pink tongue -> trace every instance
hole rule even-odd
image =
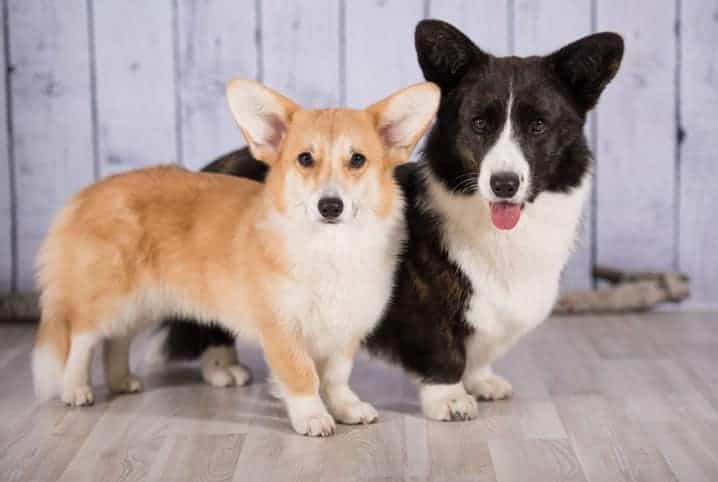
[[[493,223],[498,229],[507,230],[512,229],[518,223],[521,213],[521,208],[520,204],[506,203],[491,203],[491,218]]]

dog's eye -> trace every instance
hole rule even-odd
[[[542,119],[534,119],[529,125],[529,132],[534,135],[539,135],[544,133],[546,129],[546,122]]]
[[[310,152],[303,152],[298,155],[297,162],[303,167],[308,168],[314,165],[314,160]]]
[[[358,153],[354,153],[351,157],[350,161],[349,162],[349,167],[353,169],[358,169],[362,167],[365,163],[366,161],[366,157],[362,154]]]
[[[481,117],[477,117],[472,120],[472,127],[474,131],[478,134],[485,134],[490,130],[490,125],[487,119]]]

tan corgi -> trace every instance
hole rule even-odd
[[[272,166],[265,184],[223,175],[196,173],[169,166],[139,170],[107,178],[79,192],[58,215],[42,247],[38,262],[38,281],[41,292],[42,316],[33,356],[33,373],[37,396],[46,400],[58,394],[66,404],[80,406],[94,403],[89,371],[94,348],[103,341],[105,378],[110,389],[117,392],[139,392],[142,383],[129,372],[128,349],[134,332],[174,314],[207,321],[217,320],[242,338],[260,343],[286,405],[293,428],[302,435],[325,436],[333,433],[336,421],[352,424],[373,422],[378,414],[372,406],[360,400],[347,384],[354,356],[361,342],[381,316],[392,290],[393,274],[405,235],[403,198],[392,174],[395,166],[408,160],[410,153],[431,122],[439,105],[439,89],[429,82],[408,87],[364,110],[338,109],[304,110],[292,101],[253,81],[233,80],[227,90],[230,108],[254,155]]]

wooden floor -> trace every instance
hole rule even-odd
[[[112,398],[99,386],[95,407],[67,409],[58,402],[39,404],[32,402],[29,357],[33,326],[0,324],[0,481],[223,481],[305,480],[310,481],[478,480],[505,482],[580,481],[603,482],[638,481],[718,481],[718,313],[664,313],[639,316],[552,319],[528,337],[500,363],[497,370],[512,381],[517,395],[510,401],[480,404],[480,417],[472,422],[441,423],[425,421],[420,415],[415,390],[399,370],[362,355],[353,375],[353,386],[380,409],[380,422],[366,427],[340,426],[336,437],[312,440],[292,433],[281,405],[267,394],[266,369],[257,350],[243,350],[244,359],[254,370],[257,382],[242,389],[214,389],[202,384],[194,366],[180,366],[146,376],[146,391],[140,394]]]

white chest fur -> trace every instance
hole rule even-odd
[[[278,282],[273,303],[281,319],[290,324],[292,329],[301,334],[314,359],[322,358],[367,335],[379,320],[391,294],[395,269],[405,234],[405,228],[402,209],[398,209],[394,217],[382,220],[373,219],[351,224],[285,227],[285,234],[289,274]]]
[[[450,257],[471,281],[473,292],[465,318],[480,334],[493,338],[515,337],[526,332],[544,320],[555,302],[561,272],[573,248],[584,202],[590,189],[590,179],[588,175],[581,185],[567,194],[543,193],[524,208],[518,225],[510,231],[500,231],[491,224],[488,204],[479,196],[452,196],[435,179],[428,178],[428,188],[432,207],[440,211],[446,219],[444,230],[444,242]]]

